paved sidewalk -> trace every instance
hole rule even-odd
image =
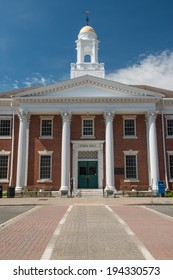
[[[115,259],[119,260],[128,259],[144,259],[144,257],[128,234],[125,231],[122,225],[118,222],[110,211],[104,206],[74,206],[67,219],[63,227],[55,245],[51,259],[58,259],[73,260],[77,259],[84,260],[82,259],[95,260],[104,260]]]
[[[107,198],[104,198],[100,196],[96,197],[94,196],[92,197],[85,197],[77,198],[79,197],[72,198],[62,197],[58,197],[40,198],[36,197],[26,198],[0,198],[0,205],[53,205],[72,205],[77,203],[78,204],[83,203],[81,204],[87,203],[85,204],[94,203],[99,203],[107,205],[129,205],[140,204],[138,205],[145,204],[172,204],[173,206],[173,197],[154,197],[153,199],[150,197],[124,197],[120,196],[116,198],[111,197]]]
[[[72,199],[62,198],[52,198],[45,200],[38,200],[38,198],[22,199],[24,198],[14,199],[4,199],[0,200],[0,205],[30,205],[34,208],[4,224],[0,224],[0,260],[8,260],[41,259],[56,230],[61,225],[60,230],[53,245],[54,248],[51,259],[135,259],[145,259],[144,255],[138,245],[140,243],[144,245],[155,259],[173,259],[173,219],[157,213],[142,206],[143,202],[149,204],[151,200],[146,198],[119,198],[115,199],[111,198],[91,197],[93,198],[76,198]],[[172,204],[172,199],[164,198],[165,199],[154,198],[154,201],[164,205]],[[117,217],[119,217],[125,221],[129,229],[128,232]],[[136,239],[134,239],[130,230],[136,234]],[[107,206],[109,206],[116,214],[111,213]],[[70,205],[72,208],[71,212],[67,213]],[[68,213],[66,220],[62,217]]]
[[[126,222],[131,229],[137,236],[147,248],[154,257],[155,259],[162,260],[173,260],[173,218],[164,216],[147,208],[143,207],[136,206],[130,207],[132,206],[118,206],[120,207],[113,206],[112,208],[115,212],[117,214]]]
[[[64,206],[60,206],[48,205],[50,206],[36,207],[34,210],[27,213],[22,218],[18,217],[17,220],[11,221],[10,223],[0,227],[0,260],[13,260],[17,259],[22,260],[29,260],[40,259],[44,251],[46,246],[54,231],[59,222],[65,213],[68,207]]]

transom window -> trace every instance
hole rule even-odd
[[[7,179],[8,179],[8,166],[9,156],[7,155],[0,155],[0,180]]]
[[[126,118],[128,119],[124,119],[124,136],[127,137],[132,137],[136,136],[136,119]]]
[[[82,121],[82,136],[89,137],[94,136],[94,119],[92,118],[83,118]]]
[[[40,155],[40,178],[38,179],[43,180],[51,180],[52,164],[52,156],[50,155]]]
[[[0,137],[7,136],[11,136],[11,119],[0,119]]]
[[[167,119],[167,136],[173,136],[173,119]]]
[[[53,136],[53,119],[51,118],[42,118],[41,121],[41,127],[40,136],[43,137],[48,138]]]
[[[125,158],[125,163],[126,179],[137,179],[137,157],[136,153],[135,155],[127,155],[126,153]]]
[[[173,180],[173,154],[169,155],[169,175],[171,180]]]

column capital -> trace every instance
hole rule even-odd
[[[63,121],[71,121],[72,115],[72,113],[70,112],[61,112],[61,117]]]
[[[105,111],[104,113],[104,117],[105,121],[112,121],[113,120],[115,116],[115,112],[109,111]]]
[[[152,120],[150,121],[155,121],[158,113],[158,111],[148,111],[145,116],[146,121]]]
[[[30,113],[26,111],[20,110],[18,113],[19,120],[22,121],[26,120],[28,124],[30,121],[31,114]]]

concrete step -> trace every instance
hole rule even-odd
[[[103,190],[101,189],[78,189],[77,192],[83,197],[89,196],[89,197],[93,196],[91,197],[95,196],[97,197],[99,196],[103,196]]]

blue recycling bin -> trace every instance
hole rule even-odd
[[[163,181],[158,181],[158,186],[157,195],[160,196],[164,197],[165,195],[165,185]]]

